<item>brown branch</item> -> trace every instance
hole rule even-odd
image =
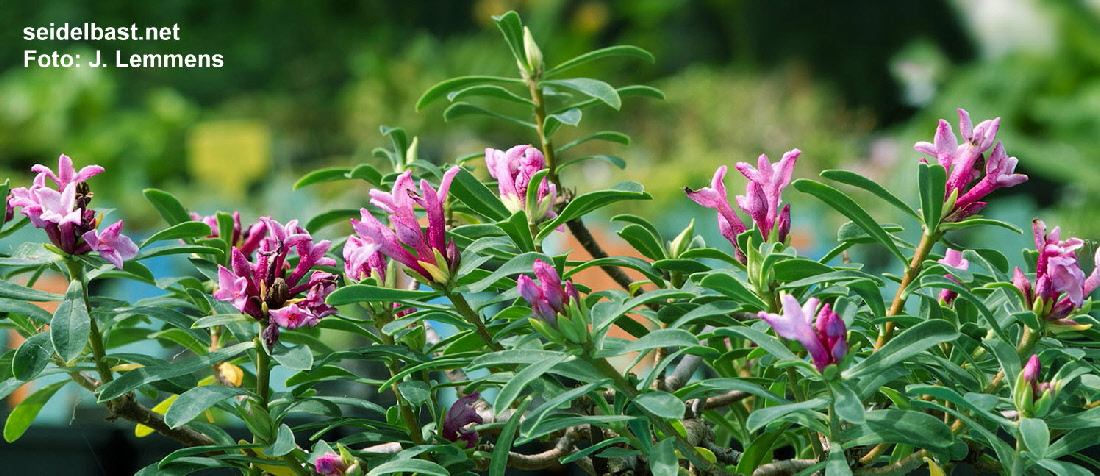
[[[610,257],[602,248],[580,218],[576,218],[566,223],[567,227],[577,240],[580,245],[589,253],[593,260]],[[627,275],[621,268],[613,265],[607,265],[599,267],[621,287],[629,292],[634,280]]]
[[[898,475],[904,475],[920,466],[923,462],[923,458],[930,453],[926,450],[922,450],[911,454],[893,464],[878,467],[864,468],[856,472],[856,474],[863,475],[877,475],[881,476]]]
[[[752,476],[788,476],[793,475],[819,462],[814,459],[790,459],[771,463],[758,467],[752,474]]]

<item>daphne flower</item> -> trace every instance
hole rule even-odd
[[[33,165],[31,170],[39,173],[40,177],[47,177],[51,179],[55,182],[59,189],[63,189],[71,183],[80,183],[85,181],[89,178],[104,171],[103,167],[95,164],[83,167],[79,172],[75,171],[71,158],[63,154],[59,157],[58,164],[58,172],[55,174],[51,169],[44,165],[38,164]]]
[[[558,315],[566,315],[566,306],[571,300],[579,302],[579,296],[572,283],[567,281],[564,285],[554,267],[540,260],[536,260],[534,264],[534,273],[538,280],[538,284],[528,276],[522,274],[517,280],[519,294],[531,305],[534,315],[551,325],[556,325]]]
[[[349,466],[338,453],[327,452],[316,459],[314,463],[314,468],[317,473],[322,476],[344,476]]]
[[[375,277],[380,283],[385,281],[385,259],[380,250],[380,246],[376,243],[353,234],[347,240],[343,249],[343,256],[345,260],[345,274],[349,281],[360,281],[368,277]]]
[[[219,287],[214,294],[214,298],[229,302],[242,313],[249,315],[266,325],[262,334],[268,345],[272,345],[277,338],[280,329],[292,329],[305,325],[313,326],[322,318],[335,312],[335,308],[325,303],[325,299],[335,288],[336,275],[312,268],[319,266],[336,266],[336,260],[325,256],[331,244],[327,239],[314,243],[312,237],[293,220],[284,225],[268,217],[262,217],[259,226],[251,227],[250,236],[245,242],[256,241],[255,257],[251,258],[246,254],[244,246],[231,248],[230,270],[219,264]],[[289,264],[292,251],[299,259],[292,270]],[[304,277],[312,270],[309,279]]]
[[[758,316],[768,322],[780,337],[796,340],[802,344],[809,353],[816,368],[821,371],[831,364],[837,364],[845,355],[848,349],[845,323],[831,309],[830,304],[824,304],[818,312],[815,321],[814,312],[820,301],[811,297],[801,308],[795,296],[785,294],[781,296],[782,314],[760,312]]]
[[[498,181],[499,194],[506,207],[513,213],[524,210],[530,223],[537,223],[545,219],[554,217],[553,205],[556,198],[556,186],[552,184],[544,177],[539,184],[534,203],[526,203],[531,180],[536,173],[546,168],[545,158],[539,149],[528,145],[519,145],[505,151],[489,148],[485,150],[485,159],[490,175]]]
[[[914,145],[915,150],[933,157],[948,173],[945,189],[945,201],[954,195],[956,200],[952,211],[945,217],[946,221],[956,222],[979,212],[986,204],[980,200],[996,189],[1014,186],[1027,180],[1027,176],[1014,173],[1018,160],[1014,157],[1009,157],[1000,143],[994,145],[1000,119],[986,120],[973,127],[968,112],[958,108],[960,131],[964,141],[959,145],[948,121],[940,119],[933,143],[919,142]],[[985,153],[991,146],[993,150],[986,160]]]
[[[405,266],[422,282],[445,286],[449,284],[459,262],[459,253],[454,241],[446,238],[446,222],[443,209],[452,180],[461,169],[456,165],[445,173],[437,191],[425,180],[421,180],[419,193],[414,187],[410,170],[397,177],[391,193],[375,190],[371,191],[371,203],[387,213],[393,229],[383,224],[366,209],[361,209],[361,220],[351,220],[353,228],[359,237],[375,244],[383,255]],[[415,214],[414,205],[418,205],[426,211],[428,224],[426,229],[422,229]]]
[[[1048,412],[1053,403],[1054,396],[1060,386],[1057,381],[1045,382],[1039,382],[1039,376],[1041,369],[1041,363],[1037,355],[1032,355],[1018,375],[1013,395],[1013,401],[1017,408],[1024,416],[1040,418]]]
[[[130,238],[119,233],[124,222],[120,220],[104,229],[102,233],[97,230],[92,230],[84,233],[82,237],[92,249],[96,251],[105,259],[120,269],[123,267],[123,261],[133,259],[139,250]]]
[[[969,265],[969,261],[962,257],[962,253],[958,250],[950,248],[946,250],[944,258],[938,261],[939,263],[961,270],[967,270]],[[957,296],[955,291],[945,289],[940,292],[939,299],[943,301],[945,305],[950,305]],[[948,275],[944,276],[957,284],[961,284],[954,276]]]
[[[459,398],[450,408],[444,417],[442,425],[442,437],[450,441],[455,442],[462,440],[466,442],[466,448],[473,448],[478,440],[478,434],[476,430],[467,427],[467,425],[484,423],[482,418],[472,405],[479,399],[479,392],[474,392],[466,396]]]
[[[1014,269],[1013,283],[1023,295],[1026,305],[1036,310],[1040,316],[1060,327],[1079,329],[1083,326],[1068,318],[1082,306],[1084,298],[1100,285],[1100,250],[1094,257],[1094,269],[1087,278],[1084,274],[1077,260],[1076,251],[1084,245],[1083,241],[1077,238],[1060,239],[1060,230],[1057,226],[1047,235],[1046,226],[1041,220],[1034,220],[1033,230],[1036,247],[1039,252],[1034,283],[1018,268]],[[1034,307],[1041,303],[1041,308]]]
[[[779,162],[772,164],[766,155],[760,155],[756,169],[747,163],[739,162],[736,167],[749,181],[746,187],[746,193],[736,197],[736,202],[741,210],[749,215],[764,239],[785,242],[790,228],[790,207],[786,205],[780,208],[782,190],[790,183],[794,165],[801,151],[796,149],[786,152]],[[713,209],[717,212],[720,233],[735,247],[736,258],[740,261],[744,262],[744,255],[737,245],[736,236],[747,230],[747,226],[742,222],[730,205],[724,182],[727,169],[724,165],[717,169],[710,186],[697,190],[685,189],[687,196],[700,205]]]

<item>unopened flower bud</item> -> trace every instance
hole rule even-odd
[[[523,35],[524,51],[527,64],[526,71],[533,77],[538,77],[544,68],[543,56],[529,29],[525,25]]]

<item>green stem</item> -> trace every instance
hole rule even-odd
[[[643,410],[655,428],[666,436],[675,438],[681,452],[688,460],[705,474],[714,474],[722,476],[731,475],[727,471],[705,459],[685,437],[663,418],[662,418]],[[621,373],[605,359],[593,357],[586,352],[582,357],[607,377],[611,378],[617,391],[623,392],[630,401],[636,399],[641,393],[623,377]]]
[[[937,230],[929,232],[925,230],[904,275],[893,300],[890,308],[887,312],[887,317],[895,316],[901,313],[904,308],[906,293],[906,289],[919,274],[922,269],[923,263],[931,251],[935,243],[942,237],[943,233]],[[892,338],[894,329],[894,322],[890,321],[884,324],[874,348],[876,351]]]
[[[259,405],[267,411],[270,400],[270,382],[271,360],[270,356],[263,346],[262,337],[258,336],[254,340],[255,348],[256,352],[254,361],[256,369],[256,387],[255,392],[259,398]]]
[[[420,446],[425,444],[418,420],[412,409],[408,403],[403,397],[398,387],[398,382],[395,382],[390,386],[395,396],[401,418],[407,429],[410,438],[414,445]],[[376,319],[376,325],[379,337],[383,344],[387,346],[394,346],[396,343],[394,338],[381,330],[389,319]],[[399,363],[396,358],[390,357],[387,361],[387,367],[392,378],[396,376],[399,372]]]
[[[89,339],[92,352],[92,357],[102,384],[110,383],[113,379],[113,375],[106,361],[106,351],[98,325],[92,313],[88,288],[88,281],[82,265],[73,259],[66,258],[64,261],[68,269],[71,281],[80,281],[83,303],[89,316],[90,332]]]
[[[457,293],[447,292],[447,296],[451,302],[455,305],[456,309],[467,321],[475,326],[476,331],[487,346],[494,351],[500,351],[504,348],[497,342],[496,342],[482,320],[480,316],[469,304],[462,295]]]
[[[797,373],[793,367],[786,367],[788,385],[796,401],[806,401],[807,399],[804,390],[795,382],[799,382]],[[821,460],[826,456],[825,452],[817,435],[813,430],[806,428],[807,435],[816,459]],[[833,405],[830,401],[830,416],[835,413],[833,410]]]

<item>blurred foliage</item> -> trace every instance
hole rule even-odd
[[[105,42],[11,41],[0,44],[0,118],[0,174],[26,178],[31,163],[50,163],[63,151],[82,163],[98,162],[114,172],[93,185],[106,206],[128,198],[115,192],[155,186],[180,194],[186,204],[203,212],[229,208],[308,219],[310,204],[322,199],[360,206],[365,191],[334,187],[286,194],[286,185],[305,169],[372,160],[370,150],[385,143],[378,126],[401,126],[420,137],[422,157],[438,162],[484,149],[534,141],[524,131],[477,119],[444,125],[436,109],[417,113],[411,105],[427,87],[446,77],[478,72],[509,74],[516,67],[489,51],[501,48],[489,16],[515,7],[528,19],[550,63],[599,46],[633,43],[656,53],[658,64],[637,66],[614,62],[586,65],[619,86],[627,81],[655,83],[668,94],[668,102],[628,101],[617,120],[594,109],[577,135],[605,128],[626,130],[635,144],[576,151],[620,154],[629,149],[627,177],[601,163],[580,170],[572,183],[593,187],[628,177],[653,184],[657,200],[679,200],[682,185],[703,185],[716,166],[801,147],[808,169],[842,167],[867,171],[884,181],[905,180],[916,157],[909,144],[931,138],[936,118],[954,119],[954,108],[966,107],[978,118],[1001,115],[1005,144],[1033,179],[1017,193],[1033,194],[1079,235],[1100,236],[1100,221],[1088,204],[1100,198],[1100,176],[1090,155],[1099,145],[1100,53],[1100,20],[1090,3],[1018,0],[1010,4],[1036,5],[1055,40],[1048,49],[994,48],[1000,14],[966,1],[896,2],[856,0],[842,7],[809,0],[773,2],[702,0],[479,0],[472,2],[260,2],[228,5],[221,2],[172,0],[158,3],[54,1],[39,3],[11,3],[0,22],[4,31],[21,33],[24,27],[96,22],[101,25],[181,25],[179,42]],[[92,52],[224,54],[226,67],[218,69],[23,69],[24,49],[88,54]],[[269,143],[256,147],[209,140],[209,130],[227,124],[253,131]],[[126,216],[136,227],[157,220],[151,208],[127,207]],[[237,174],[243,156],[263,155],[257,172]],[[203,164],[226,162],[220,174],[241,176],[221,182]],[[247,149],[208,153],[218,147]]]

